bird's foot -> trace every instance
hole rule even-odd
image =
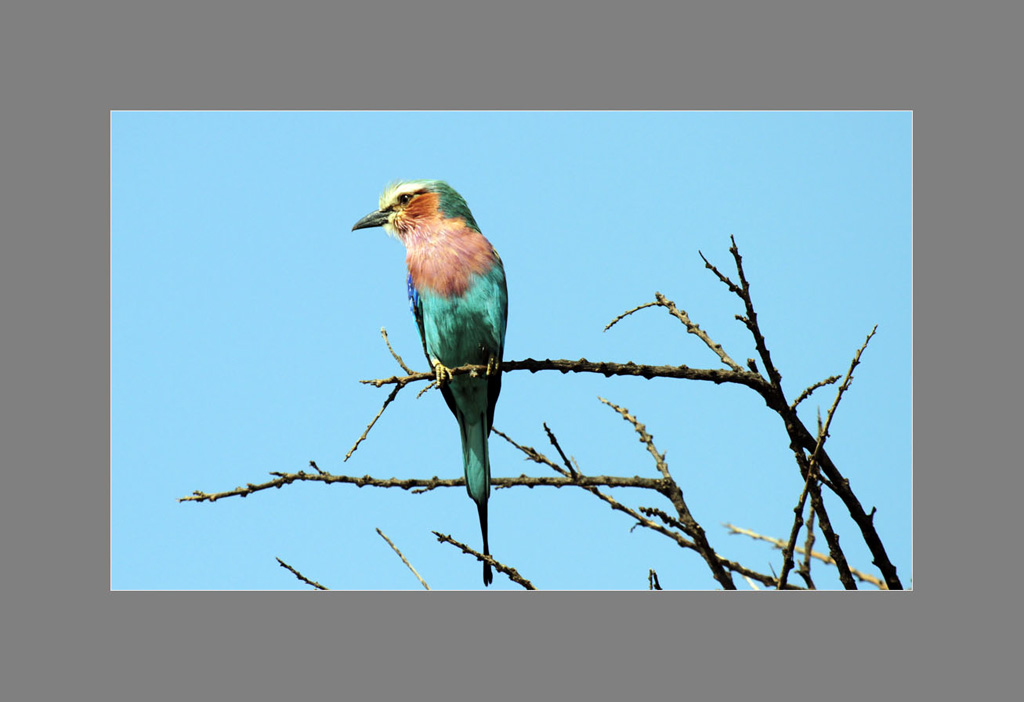
[[[434,366],[435,378],[438,385],[440,387],[449,382],[453,379],[452,371],[441,363],[435,361]]]
[[[500,362],[495,355],[491,354],[488,359],[486,371],[486,375],[489,377],[499,372],[499,368]]]

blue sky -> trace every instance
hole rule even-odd
[[[906,112],[595,112],[114,112],[111,117],[111,587],[115,589],[309,589],[275,562],[277,556],[333,589],[422,589],[374,528],[388,534],[433,589],[480,589],[480,563],[433,538],[434,529],[479,548],[476,510],[462,487],[415,495],[400,490],[306,483],[208,503],[178,503],[194,490],[216,492],[269,479],[268,471],[308,471],[310,459],[329,472],[379,477],[458,477],[462,470],[457,425],[436,390],[414,399],[421,385],[403,390],[350,460],[341,462],[389,392],[356,382],[400,373],[379,335],[385,326],[396,350],[418,371],[427,367],[406,297],[403,248],[380,229],[349,231],[394,178],[441,178],[461,192],[506,266],[510,303],[505,359],[560,358],[721,367],[718,358],[662,309],[643,310],[603,333],[612,317],[663,292],[740,362],[756,354],[750,336],[735,318],[742,304],[704,268],[698,250],[731,275],[730,234],[740,247],[761,324],[790,400],[819,378],[843,373],[874,324],[879,328],[834,419],[827,447],[874,520],[906,587],[912,579],[912,116]],[[586,474],[658,476],[653,462],[631,427],[596,397],[627,407],[646,424],[716,551],[763,573],[781,569],[780,552],[721,528],[724,521],[776,537],[787,537],[802,484],[780,419],[747,388],[683,381],[517,371],[505,374],[494,425],[518,441],[548,452],[545,421]],[[717,587],[701,557],[652,532],[579,489],[516,488],[491,492],[491,552],[543,589],[646,589],[650,567],[667,590]],[[490,453],[494,476],[550,475],[493,434]],[[852,523],[834,498],[827,503],[851,565],[878,574]],[[800,407],[809,428],[834,399],[835,387],[820,390]],[[670,507],[663,499],[632,489],[610,491],[625,504]],[[840,587],[832,567],[814,564],[818,587]],[[494,590],[521,588],[496,573]]]

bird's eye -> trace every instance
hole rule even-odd
[[[413,195],[409,193],[406,193],[399,196],[398,199],[399,204],[404,205],[408,204],[411,199],[412,199]]]

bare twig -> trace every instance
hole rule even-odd
[[[656,467],[666,480],[672,480],[665,459],[665,454],[659,453],[653,443],[653,437],[646,430],[645,425],[641,423],[626,409],[613,403],[602,397],[598,397],[599,401],[615,410],[628,422],[632,425],[639,436],[639,440],[645,445],[648,451],[653,457],[656,463]]]
[[[403,370],[408,374],[412,374],[413,372],[404,362],[400,355],[396,353],[391,345],[385,328],[382,326],[380,331],[389,351],[393,357]]]
[[[783,550],[783,561],[782,572],[779,579],[779,589],[782,589],[787,581],[789,571],[793,564],[793,551],[796,539],[803,522],[802,516],[807,497],[811,490],[812,481],[817,487],[816,478],[813,469],[806,471],[805,483],[798,499],[797,505],[793,509],[795,516],[788,544]]]
[[[429,383],[420,390],[417,394],[415,399],[417,400],[430,390],[439,386],[436,380]]]
[[[814,452],[811,457],[812,462],[817,461],[817,457],[820,450],[829,434],[829,429],[839,403],[843,395],[850,386],[853,378],[853,371],[860,362],[860,357],[877,331],[877,323],[866,337],[864,344],[857,351],[852,359],[851,364],[842,384],[839,388],[835,399],[827,414],[824,425],[819,432],[818,441]]]
[[[315,461],[311,460],[309,462],[310,466],[320,474],[322,475],[326,475],[326,472],[319,468]]]
[[[730,523],[722,523],[731,533],[744,535],[754,539],[767,542],[779,549],[785,548],[786,542],[781,539],[762,535],[751,530],[736,526]],[[855,568],[851,568],[851,573],[860,580],[882,589],[887,589],[884,580]],[[811,551],[810,556],[830,565],[835,565],[834,560],[828,555],[815,551]],[[797,552],[804,554],[805,550],[801,547],[797,547]]]
[[[685,310],[678,309],[673,301],[669,300],[660,292],[655,293],[656,300],[636,307],[616,317],[603,330],[607,331],[618,322],[641,309],[653,306],[660,306],[665,308],[685,326],[688,332],[697,336],[728,366],[735,371],[742,372],[742,368],[725,352],[721,344],[712,340],[700,326],[692,321]]]
[[[325,591],[329,589],[319,583],[308,578],[296,569],[278,557],[276,559],[282,567],[290,571],[300,580],[308,584],[317,589]]]
[[[839,380],[840,376],[834,375],[823,380],[816,382],[804,390],[790,406],[791,410],[795,410],[797,406],[817,389],[834,383]]]
[[[357,449],[361,442],[365,440],[368,434],[387,407],[395,398],[402,386],[397,386],[391,392],[376,415],[370,422],[360,437],[356,441],[344,458],[342,462],[346,462]]]
[[[377,533],[386,541],[400,558],[404,564],[408,567],[425,589],[429,591],[431,589],[428,585],[393,542],[378,528],[376,528]]]
[[[803,578],[809,589],[816,589],[811,574],[811,554],[813,551],[813,545],[815,541],[814,528],[815,513],[813,504],[811,505],[806,523],[806,537],[803,549],[805,557],[797,572]]]
[[[659,302],[648,302],[637,306],[615,317],[611,322],[607,324],[603,331],[608,331],[613,326],[626,317],[642,309],[659,305]]]
[[[652,507],[640,506],[638,509],[640,513],[650,517],[657,517],[663,521],[668,526],[679,530],[685,532],[686,527],[676,519],[662,510]]]
[[[678,309],[673,301],[669,300],[659,292],[655,293],[657,302],[664,307],[686,327],[688,333],[694,334],[699,338],[728,366],[734,371],[743,372],[743,368],[727,354],[721,344],[712,340],[706,332],[697,324],[691,321],[686,311]]]
[[[543,426],[551,443],[558,452],[564,463],[570,476],[574,478],[576,477],[576,472],[572,464],[561,448],[556,437],[545,422]]]
[[[754,337],[755,345],[769,379],[774,387],[781,393],[781,375],[774,365],[757,321],[757,315],[751,299],[749,282],[746,277],[742,264],[742,258],[737,247],[734,236],[729,236],[732,244],[729,250],[733,256],[740,282],[739,287],[721,273],[700,253],[707,267],[715,273],[723,283],[743,301],[746,312],[746,317],[737,315],[737,319],[743,322]]]
[[[661,590],[663,589],[660,585],[656,571],[653,569],[649,569],[649,590]]]
[[[505,565],[496,560],[491,556],[482,554],[468,546],[454,539],[450,535],[446,535],[433,531],[439,542],[452,544],[463,551],[463,552],[474,556],[479,560],[483,562],[488,563],[496,570],[506,574],[510,579],[528,590],[536,590],[537,588],[528,580],[519,574],[516,569]]]
[[[686,504],[681,490],[676,482],[671,476],[663,453],[659,453],[653,443],[653,438],[646,430],[645,425],[641,423],[626,409],[600,397],[600,401],[614,409],[628,422],[632,425],[655,460],[658,469],[664,477],[663,486],[660,492],[668,498],[676,508],[685,532],[693,539],[698,551],[711,569],[713,575],[725,589],[735,589],[735,585],[730,575],[720,562],[719,557],[710,544],[703,529],[694,517]]]

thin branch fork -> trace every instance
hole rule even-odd
[[[731,246],[729,251],[733,256],[740,282],[739,287],[722,273],[699,252],[706,265],[723,283],[743,301],[745,306],[746,316],[737,315],[737,319],[743,322],[754,337],[755,345],[772,385],[781,392],[781,375],[773,363],[763,335],[760,330],[750,294],[750,285],[745,275],[742,263],[742,258],[737,247],[734,236],[730,236]]]
[[[744,535],[754,539],[767,542],[779,549],[784,548],[786,544],[783,540],[768,536],[728,523],[723,523],[724,527],[734,534]],[[886,589],[885,582],[880,578],[855,568],[850,567],[851,573],[860,580],[882,589]],[[796,547],[797,552],[814,558],[831,565],[835,565],[834,560],[828,555],[815,551],[808,552],[804,547]]]
[[[655,301],[642,304],[623,313],[614,318],[603,330],[606,331],[626,317],[642,309],[654,306],[660,306],[666,308],[670,314],[680,321],[686,327],[687,332],[697,336],[728,366],[734,371],[743,372],[743,368],[732,359],[724,350],[721,344],[712,340],[706,332],[690,319],[686,311],[678,309],[673,301],[669,300],[660,292],[655,292]]]
[[[816,510],[822,506],[820,493],[817,489],[818,457],[829,434],[829,430],[840,401],[852,382],[853,372],[860,361],[860,357],[877,331],[876,324],[855,354],[843,382],[838,389],[834,401],[827,414],[824,424],[819,427],[817,442],[807,464],[804,489],[794,510],[796,514],[789,540],[783,551],[783,567],[780,576],[780,584],[784,585],[790,570],[793,566],[794,548],[799,531],[803,523],[803,507],[808,492],[812,492],[812,504]],[[856,589],[843,554],[834,552],[839,551],[837,540],[833,550],[833,543],[826,530],[827,517],[819,513],[819,521],[828,541],[844,584],[851,589]],[[818,500],[813,498],[816,491]]]

